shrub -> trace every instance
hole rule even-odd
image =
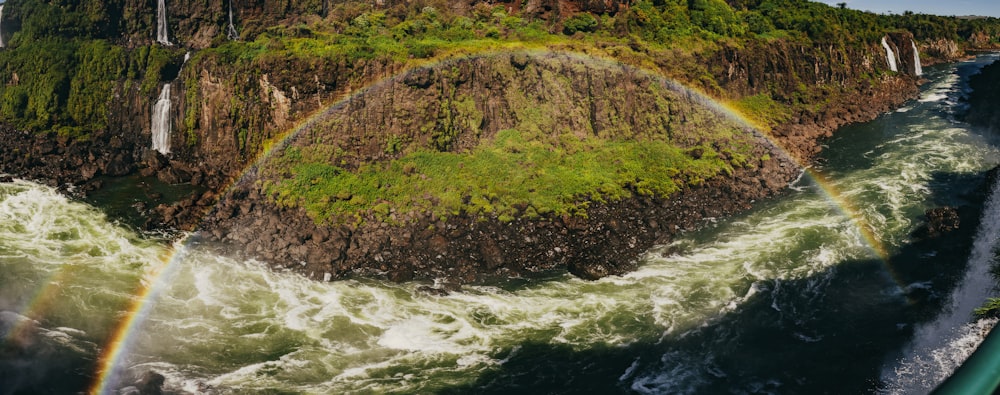
[[[588,13],[579,13],[570,17],[563,21],[563,32],[568,35],[571,35],[577,32],[595,32],[598,26],[598,21],[594,16]]]

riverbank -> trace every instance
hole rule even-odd
[[[97,37],[71,42],[63,53],[82,58],[66,84],[82,87],[98,76],[101,89],[54,91],[56,111],[64,106],[69,117],[48,117],[27,103],[41,102],[25,87],[38,85],[43,76],[10,71],[5,95],[30,99],[10,102],[8,120],[36,132],[3,131],[14,149],[5,153],[0,170],[51,183],[79,195],[101,187],[102,177],[140,176],[168,184],[191,184],[193,193],[173,201],[156,198],[159,192],[141,191],[151,198],[132,205],[147,229],[201,230],[206,238],[233,244],[231,249],[319,280],[372,275],[400,280],[444,278],[457,283],[567,269],[589,279],[630,271],[643,251],[709,219],[744,211],[754,202],[780,193],[840,125],[868,120],[916,96],[922,51],[929,62],[961,56],[958,41],[928,35],[919,39],[904,29],[911,22],[807,3],[795,11],[837,25],[865,25],[856,35],[800,29],[768,11],[713,4],[733,16],[730,30],[692,24],[690,32],[663,30],[670,24],[646,12],[661,11],[650,3],[626,10],[565,1],[557,13],[535,4],[523,10],[481,6],[448,10],[400,6],[369,10],[346,5],[314,15],[310,4],[286,12],[308,14],[301,24],[256,31],[255,41],[190,40],[188,49],[149,42],[121,49]],[[31,60],[37,50],[25,44],[4,53],[15,63]],[[779,25],[751,25],[738,14],[755,15]],[[178,37],[199,36],[199,25],[184,23]],[[846,18],[816,17],[814,7]],[[185,16],[214,12],[194,5]],[[87,71],[98,66],[108,69],[95,78]],[[647,93],[652,85],[671,94]],[[130,25],[117,34],[138,34]],[[146,122],[156,115],[156,130]],[[703,9],[684,10],[696,17]]]

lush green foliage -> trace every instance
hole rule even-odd
[[[117,36],[120,32],[122,0],[79,0],[75,1],[63,0],[19,0],[8,5],[3,15],[5,20],[19,22],[11,41],[15,44],[22,43],[33,43],[38,40],[56,38],[69,39],[110,38]]]
[[[564,26],[563,31],[567,34],[573,34],[577,32],[592,32],[596,30],[598,26],[598,21],[594,16],[588,13],[581,13],[572,16],[564,21]]]
[[[587,206],[593,202],[615,201],[637,194],[651,196],[667,196],[685,185],[696,184],[732,168],[708,147],[697,160],[672,144],[659,141],[618,141],[568,136],[557,146],[524,136],[517,130],[506,130],[467,153],[442,152],[435,150],[419,150],[387,163],[371,163],[353,172],[327,163],[304,161],[298,148],[289,148],[278,161],[278,167],[289,166],[292,178],[268,185],[267,189],[276,196],[279,204],[304,207],[318,221],[339,223],[359,221],[370,215],[383,220],[405,221],[411,213],[433,213],[441,218],[465,213],[509,220],[522,215],[531,218],[541,215],[586,215]]]
[[[85,138],[90,132],[108,128],[109,104],[122,89],[121,82],[128,79],[142,78],[141,92],[148,95],[164,80],[169,79],[164,74],[170,71],[175,73],[176,66],[171,67],[176,58],[176,54],[156,46],[139,48],[130,52],[105,40],[74,40],[47,38],[0,52],[0,80],[8,82],[0,86],[0,119],[23,129],[44,132],[53,131],[79,138]]]
[[[791,117],[791,109],[777,102],[770,96],[766,94],[759,94],[752,96],[747,96],[733,103],[733,106],[749,120],[755,123],[755,125],[761,128],[768,129],[786,121]]]

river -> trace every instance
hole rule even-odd
[[[268,270],[262,262],[234,260],[192,237],[176,241],[154,234],[138,233],[97,206],[66,197],[51,188],[25,181],[0,184],[0,362],[0,393],[67,393],[89,391],[113,393],[149,370],[165,375],[165,391],[175,393],[657,393],[916,393],[929,391],[969,354],[994,321],[973,319],[970,311],[992,293],[1000,205],[986,198],[985,171],[1000,163],[996,138],[957,120],[967,76],[998,57],[990,55],[973,61],[927,68],[920,99],[870,122],[842,128],[828,142],[820,164],[791,185],[786,195],[760,203],[752,211],[733,218],[706,221],[705,227],[646,253],[637,272],[588,282],[567,275],[467,286],[444,297],[419,291],[419,283],[393,283],[362,279],[323,283]],[[928,241],[914,235],[926,209],[945,205],[960,207],[964,230]]]

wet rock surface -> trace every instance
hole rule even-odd
[[[915,233],[916,237],[932,239],[940,237],[959,229],[962,223],[958,209],[948,206],[929,209],[925,212],[925,222]]]

